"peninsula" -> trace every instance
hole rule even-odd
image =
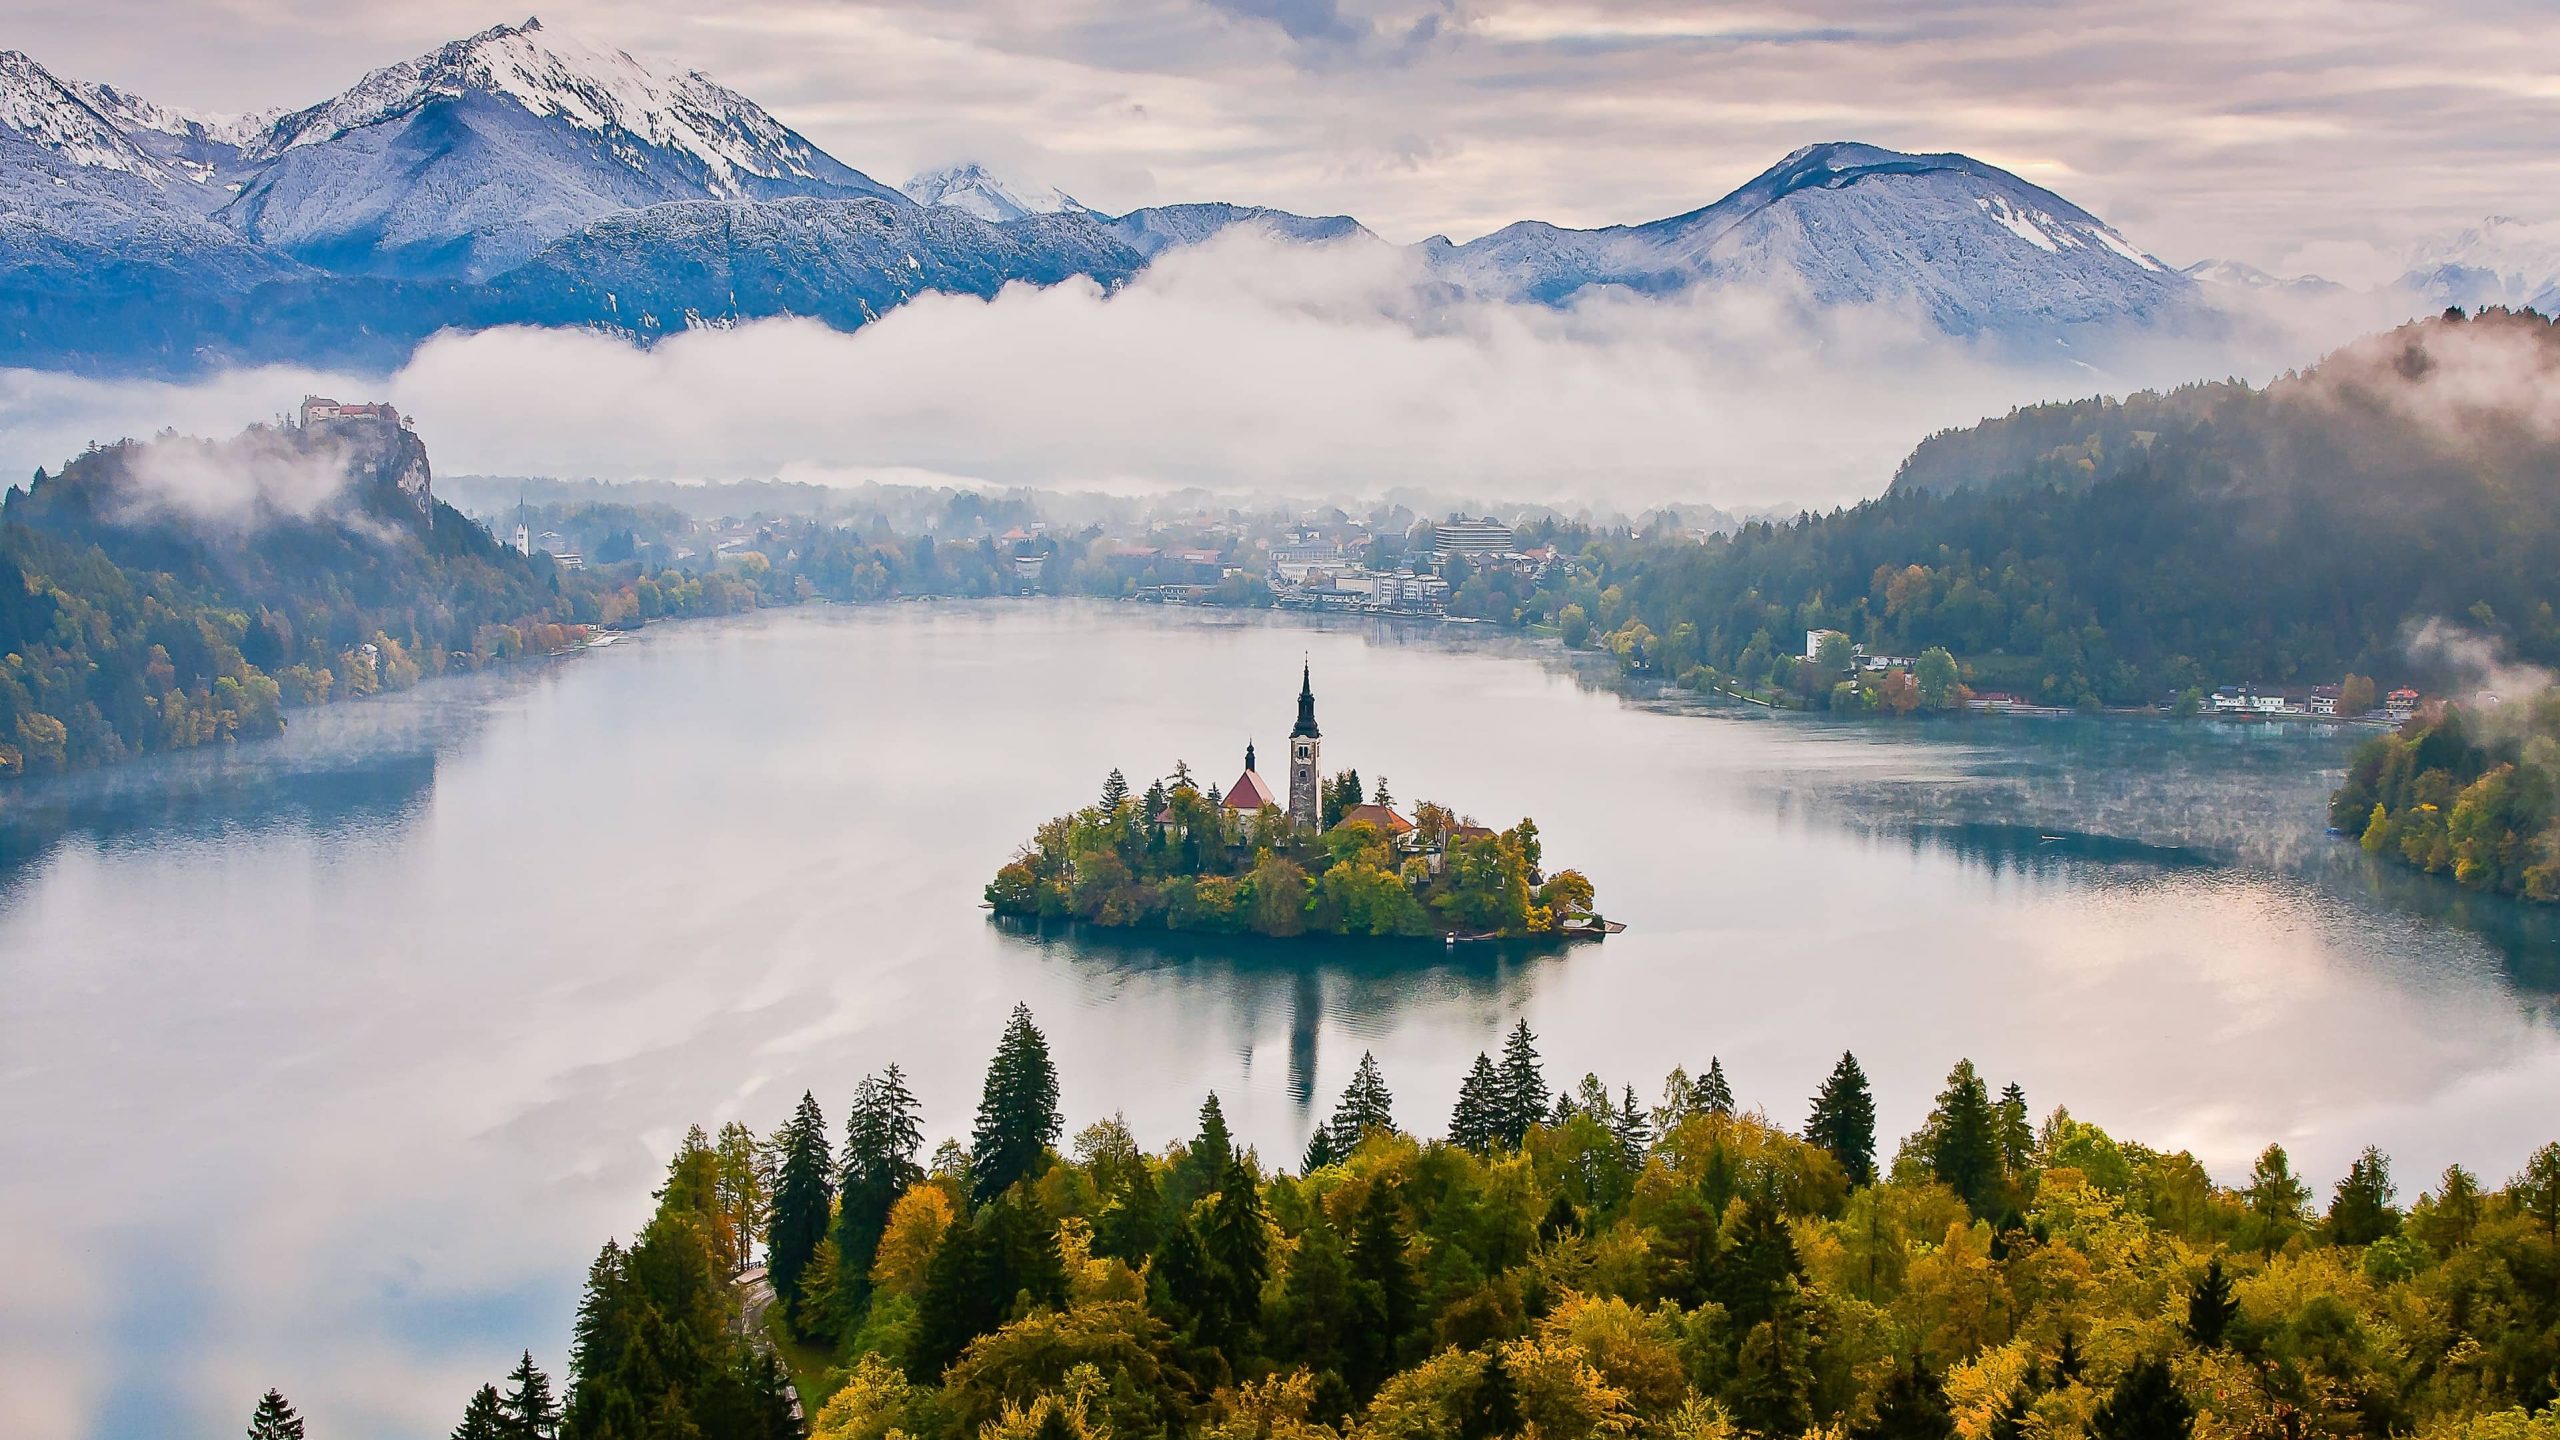
[[[1593,910],[1594,886],[1576,869],[1544,874],[1538,829],[1529,818],[1499,833],[1438,804],[1418,803],[1410,819],[1397,811],[1385,778],[1368,792],[1355,769],[1325,777],[1310,669],[1303,669],[1296,719],[1288,737],[1288,787],[1285,799],[1259,774],[1255,746],[1247,743],[1242,771],[1225,790],[1199,788],[1185,764],[1138,795],[1114,769],[1097,803],[1046,822],[985,888],[986,902],[1000,916],[1075,920],[1112,928],[1162,928],[1188,932],[1480,939],[1601,935],[1615,928]]]

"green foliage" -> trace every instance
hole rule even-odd
[[[800,1299],[802,1276],[830,1230],[834,1167],[823,1119],[813,1095],[804,1094],[792,1118],[775,1137],[774,1147],[782,1156],[774,1191],[767,1240],[767,1268],[776,1294],[788,1309]]]
[[[2477,717],[2461,706],[2443,706],[2392,734],[2369,739],[2353,755],[2345,781],[2331,797],[2330,824],[2358,839],[2368,855],[2431,873],[2448,874],[2465,888],[2560,903],[2560,692],[2547,691]]]
[[[250,1440],[304,1440],[304,1423],[295,1410],[277,1390],[271,1389],[260,1398],[246,1432]]]
[[[970,1163],[973,1188],[979,1203],[991,1201],[1036,1172],[1064,1128],[1058,1109],[1058,1079],[1042,1033],[1036,1028],[1026,1005],[1016,1004],[988,1071],[972,1137]]]
[[[1828,1152],[1854,1185],[1869,1184],[1875,1177],[1875,1106],[1867,1079],[1854,1056],[1845,1051],[1812,1101],[1805,1137]]]

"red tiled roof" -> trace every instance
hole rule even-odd
[[[1245,770],[1224,795],[1224,803],[1227,809],[1249,812],[1256,811],[1266,806],[1286,808],[1274,795],[1256,771]]]
[[[1414,827],[1390,808],[1379,804],[1363,804],[1346,811],[1335,829],[1357,823],[1365,823],[1375,826],[1384,834],[1392,836],[1410,832]]]

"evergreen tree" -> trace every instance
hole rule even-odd
[[[1468,1075],[1463,1079],[1450,1124],[1450,1143],[1480,1156],[1488,1156],[1502,1136],[1506,1105],[1503,1081],[1487,1055],[1480,1050]]]
[[[1865,1186],[1875,1180],[1875,1103],[1868,1082],[1853,1054],[1845,1051],[1813,1101],[1805,1133],[1807,1139],[1829,1153],[1854,1185]]]
[[[969,1148],[974,1196],[981,1205],[1037,1171],[1049,1147],[1062,1133],[1063,1121],[1058,1108],[1058,1079],[1045,1042],[1026,1005],[1016,1004],[988,1072]]]
[[[1268,1231],[1256,1181],[1240,1162],[1232,1162],[1211,1208],[1202,1244],[1210,1264],[1211,1311],[1222,1349],[1229,1347],[1261,1320],[1261,1292],[1270,1272]]]
[[[554,1399],[550,1378],[533,1363],[529,1350],[523,1353],[519,1364],[509,1376],[509,1388],[503,1398],[504,1435],[510,1440],[550,1440],[558,1434],[562,1414]]]
[[[500,1393],[494,1385],[484,1384],[468,1402],[463,1418],[452,1435],[451,1440],[507,1440],[508,1432]]]
[[[1996,1137],[2004,1172],[2011,1177],[2024,1176],[2031,1167],[2036,1136],[2022,1088],[2014,1081],[2003,1088],[1996,1106]]]
[[[991,1218],[997,1207],[991,1205],[973,1219],[957,1219],[948,1227],[926,1268],[925,1285],[917,1303],[916,1329],[906,1364],[910,1377],[920,1384],[933,1384],[974,1339],[998,1327],[1015,1292],[1003,1285],[1003,1261]]]
[[[1373,1055],[1364,1051],[1354,1076],[1344,1092],[1328,1127],[1332,1131],[1331,1148],[1346,1158],[1372,1130],[1393,1131],[1392,1098]]]
[[[1898,1367],[1882,1387],[1872,1417],[1848,1428],[1849,1440],[1951,1440],[1957,1429],[1941,1382],[1916,1353],[1906,1365]]]
[[[835,1233],[839,1280],[838,1316],[849,1321],[857,1315],[867,1295],[868,1277],[890,1213],[900,1195],[924,1176],[918,1158],[923,1142],[919,1103],[905,1085],[901,1069],[893,1062],[880,1075],[865,1078],[856,1091],[847,1123],[842,1193]]]
[[[1500,1073],[1502,1101],[1494,1138],[1504,1148],[1518,1149],[1529,1130],[1547,1117],[1547,1093],[1533,1034],[1524,1019],[1517,1022],[1505,1044]]]
[[[2291,1173],[2288,1155],[2280,1145],[2270,1144],[2256,1161],[2249,1182],[2242,1194],[2260,1250],[2271,1255],[2302,1229],[2311,1191]]]
[[[1129,799],[1130,787],[1122,771],[1115,766],[1106,777],[1100,796],[1100,806],[1106,814],[1114,813]]]
[[[1651,1150],[1653,1135],[1648,1115],[1631,1086],[1625,1086],[1622,1101],[1612,1126],[1629,1174],[1641,1173]]]
[[[2013,1387],[1993,1416],[1985,1440],[2029,1440],[2032,1411],[2032,1365],[2031,1361],[2030,1381]]]
[[[1977,1216],[1988,1216],[1997,1207],[2002,1179],[1995,1114],[1987,1089],[1970,1060],[1961,1060],[1951,1072],[1927,1125],[1927,1159],[1936,1178],[1960,1195]]]
[[[782,1158],[774,1188],[767,1240],[767,1269],[775,1294],[787,1308],[798,1302],[802,1275],[830,1227],[834,1166],[823,1118],[812,1094],[805,1093],[791,1120],[775,1138]]]
[[[2337,1186],[2326,1216],[2330,1236],[2335,1243],[2366,1246],[2397,1231],[2401,1216],[2393,1203],[2395,1189],[2390,1177],[2388,1160],[2377,1148],[2368,1146],[2353,1163],[2346,1177]]]
[[[258,1402],[247,1431],[249,1440],[304,1440],[304,1424],[294,1409],[277,1390],[271,1388]]]
[[[2190,1287],[2185,1326],[2188,1336],[2198,1345],[2211,1349],[2221,1345],[2231,1320],[2236,1317],[2240,1306],[2218,1255],[2210,1259],[2206,1272]]]
[[[1301,1175],[1309,1175],[1342,1159],[1333,1149],[1333,1127],[1329,1124],[1316,1126],[1302,1157]]]
[[[1148,1267],[1151,1306],[1177,1329],[1207,1323],[1214,1326],[1213,1310],[1217,1301],[1217,1287],[1212,1264],[1195,1226],[1186,1215],[1172,1220]]]
[[[2178,1388],[2165,1359],[2143,1358],[2133,1363],[2093,1415],[2088,1428],[2092,1440],[2191,1440],[2195,1417],[2194,1408]]]
[[[1218,1189],[1237,1154],[1218,1097],[1213,1091],[1206,1096],[1198,1112],[1198,1131],[1175,1170],[1172,1200],[1176,1210],[1186,1210],[1195,1201]],[[1328,1137],[1328,1153],[1333,1143]]]
[[[1729,1117],[1735,1113],[1734,1097],[1720,1064],[1720,1058],[1711,1056],[1710,1066],[1705,1076],[1698,1082],[1693,1100],[1695,1107],[1702,1112]]]
[[[1390,1356],[1415,1324],[1420,1302],[1419,1284],[1408,1258],[1396,1197],[1390,1185],[1374,1179],[1359,1208],[1348,1258],[1354,1281],[1375,1288],[1381,1337]]]
[[[2084,1373],[2085,1364],[2074,1329],[2066,1325],[2061,1334],[2055,1360],[2054,1371],[2058,1384],[2076,1383]]]
[[[1388,778],[1382,774],[1377,783],[1371,798],[1375,804],[1383,807],[1392,808],[1395,802],[1392,797]]]
[[[1459,1440],[1499,1440],[1521,1434],[1526,1426],[1519,1404],[1517,1387],[1499,1350],[1495,1349],[1486,1356],[1482,1372],[1460,1421]]]

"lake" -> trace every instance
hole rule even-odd
[[[1525,1015],[1560,1085],[1590,1071],[1654,1097],[1667,1070],[1720,1057],[1742,1102],[1790,1125],[1844,1047],[1875,1081],[1885,1148],[1917,1124],[1955,1058],[2126,1137],[2191,1149],[2228,1181],[2271,1139],[2324,1181],[2369,1142],[2392,1153],[2405,1199],[2456,1158],[2498,1183],[2560,1126],[2560,936],[2552,919],[2379,868],[2323,833],[2322,804],[2355,738],[2332,727],[2005,718],[1848,725],[1617,690],[1549,646],[1485,632],[1104,605],[1025,602],[798,610],[658,629],[568,660],[297,716],[285,740],[0,791],[0,1274],[0,1431],[22,1438],[236,1433],[261,1390],[281,1386],[324,1436],[439,1437],[524,1346],[558,1374],[579,1282],[599,1243],[633,1229],[687,1124],[776,1126],[806,1088],[836,1125],[858,1079],[892,1060],[906,1067],[936,1135],[965,1134],[983,1067],[1011,1005],[1030,1003],[1058,1058],[1070,1130],[1117,1109],[1151,1145],[1185,1133],[1206,1090],[1268,1161],[1290,1164],[1365,1050],[1378,1055],[1407,1129],[1440,1134],[1465,1065]],[[1180,759],[1224,787],[1252,739],[1275,757],[1292,719],[1302,655],[1311,662],[1328,764],[1503,825],[1533,814],[1551,865],[1584,868],[1627,933],[1560,952],[1015,935],[983,917],[979,888],[1039,820],[1091,800],[1114,765],[1142,784]]]

